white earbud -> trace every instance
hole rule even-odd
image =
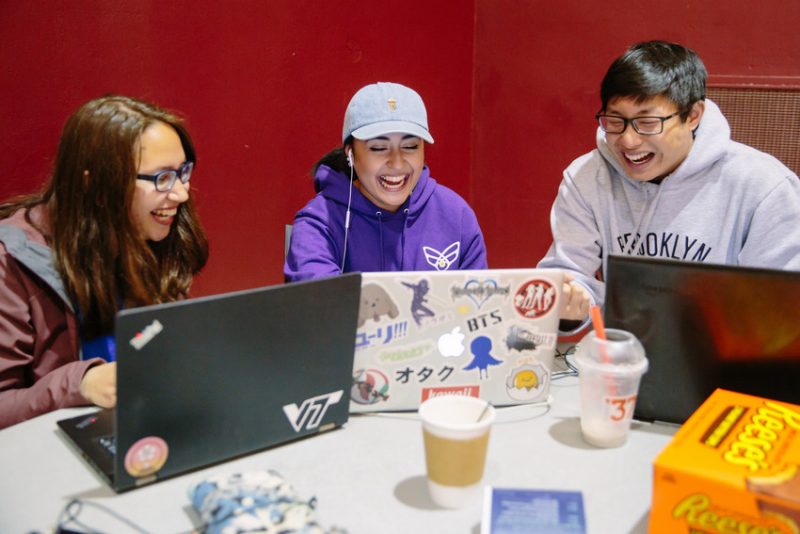
[[[352,149],[348,149],[347,152],[347,160],[348,164],[352,169],[353,165],[353,156]]]

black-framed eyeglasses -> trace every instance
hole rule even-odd
[[[678,115],[679,111],[665,117],[653,116],[645,116],[628,119],[622,117],[611,115],[605,115],[599,112],[595,116],[599,123],[601,129],[607,133],[614,134],[623,134],[630,122],[636,132],[641,135],[657,135],[663,132],[663,128],[664,122]]]
[[[180,165],[177,170],[170,169],[161,171],[153,175],[138,174],[137,179],[152,181],[157,191],[164,192],[170,191],[179,177],[183,184],[189,183],[194,163],[191,161],[186,161]]]

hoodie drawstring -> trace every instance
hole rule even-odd
[[[379,236],[379,243],[381,263],[381,271],[385,271],[384,249],[383,234],[382,215],[382,211],[377,211],[375,214],[378,220]]]
[[[406,233],[405,231],[407,227],[409,209],[404,207],[403,212],[404,216],[403,225],[403,230],[401,234],[401,240],[400,238],[401,246],[401,269],[405,271],[405,237]]]

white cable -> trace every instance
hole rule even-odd
[[[354,173],[353,166],[351,163],[350,168],[350,178],[348,199],[346,215],[345,222],[345,230],[344,243],[341,267],[339,272],[344,273],[344,269],[347,251],[347,244],[349,231],[350,221],[350,209],[352,197],[353,181],[353,175]]]

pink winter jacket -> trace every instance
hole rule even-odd
[[[79,339],[77,319],[52,260],[51,252],[42,233],[24,219],[26,210],[20,210],[8,218],[0,221],[0,429],[44,413],[61,408],[87,404],[79,390],[81,380],[88,368],[104,361],[100,359],[81,361],[79,357]],[[46,230],[49,226],[44,206],[36,206],[30,210],[30,218],[37,226]]]

